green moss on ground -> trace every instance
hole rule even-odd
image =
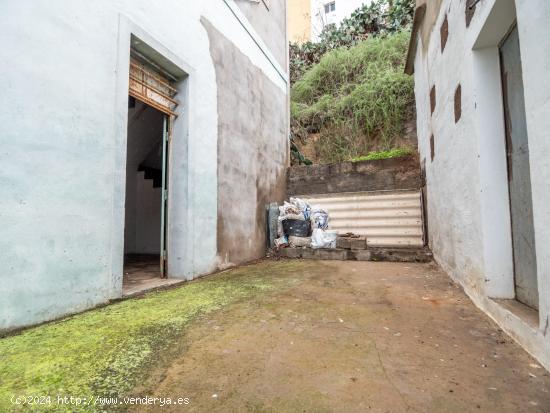
[[[123,396],[145,377],[153,363],[178,349],[177,343],[190,323],[199,316],[248,297],[285,288],[296,283],[298,274],[307,264],[300,261],[280,261],[242,267],[189,283],[171,290],[148,294],[144,298],[127,300],[102,308],[27,330],[18,335],[0,339],[0,411],[18,411],[17,407],[11,404],[10,400],[13,395],[88,396]],[[60,406],[54,403],[49,406],[37,406],[38,411],[103,411],[105,408],[85,406],[77,407]]]
[[[405,123],[414,118],[414,79],[403,72],[411,32],[402,31],[383,37],[370,38],[350,48],[343,47],[327,53],[318,64],[311,67],[293,87],[291,93],[291,109],[292,127],[294,135],[303,140],[312,132],[319,132],[319,137],[315,143],[315,148],[323,163],[347,161],[376,149],[389,150],[395,146],[396,140],[402,136]]]
[[[387,151],[379,151],[371,152],[367,155],[354,158],[350,161],[354,162],[376,160],[387,159],[401,157],[409,156],[413,154],[412,149],[408,148],[398,148]]]

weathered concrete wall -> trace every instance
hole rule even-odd
[[[251,24],[258,33],[276,59],[279,64],[282,68],[286,68],[288,60],[287,45],[287,0],[269,0],[265,2],[261,0],[257,2],[252,2],[248,0],[234,0]]]
[[[398,158],[372,161],[348,162],[326,165],[304,166],[294,166],[288,169],[287,184],[287,193],[291,196],[297,195],[320,194],[371,191],[420,189],[421,185],[420,172],[417,158]]]
[[[189,279],[218,269],[217,251],[218,165],[218,99],[216,73],[210,52],[209,36],[199,20],[204,16],[285,95],[287,77],[269,61],[256,31],[245,29],[246,23],[233,13],[234,0],[193,1],[189,0],[166,0],[160,8],[145,0],[77,2],[69,0],[50,1],[36,0],[30,5],[14,0],[5,0],[0,3],[0,40],[4,46],[0,50],[0,139],[2,149],[0,153],[0,213],[3,235],[0,244],[0,330],[32,324],[82,310],[121,296],[124,235],[129,58],[132,35],[162,56],[161,62],[177,72],[180,79],[178,98],[182,99],[172,138],[170,165],[168,251],[168,276]],[[286,112],[286,104],[272,104],[273,122]],[[259,187],[263,187],[263,179],[272,179],[258,175]],[[269,155],[274,158],[286,156],[286,152]],[[243,211],[248,207],[239,199]]]
[[[265,254],[266,242],[266,217],[265,206],[271,202],[280,202],[284,199],[288,145],[288,112],[281,108],[286,108],[286,93],[274,84],[240,51],[204,18],[203,23],[209,33],[211,53],[216,69],[218,92],[218,227],[217,248],[221,266],[229,266],[261,257]]]
[[[462,284],[471,298],[520,343],[550,369],[550,336],[548,332],[550,309],[550,253],[547,247],[550,237],[550,213],[547,183],[550,176],[550,143],[548,139],[550,99],[550,56],[544,52],[550,45],[550,3],[543,1],[486,0],[477,4],[473,17],[467,15],[466,1],[443,0],[435,22],[428,20],[424,26],[432,28],[430,32],[419,35],[415,66],[415,86],[419,150],[426,167],[430,243],[436,259],[453,278]],[[514,298],[513,270],[502,101],[498,45],[516,18],[516,13],[520,39],[529,141],[539,289],[539,324],[535,326],[497,303],[491,298]],[[461,116],[458,121],[455,116],[455,92],[460,84],[461,91]],[[440,30],[446,17],[448,22],[448,39],[443,51]],[[434,90],[435,101],[430,99],[430,90]]]

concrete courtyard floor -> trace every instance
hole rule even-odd
[[[303,262],[298,281],[284,289],[247,298],[201,316],[190,325],[181,339],[181,350],[154,371],[133,394],[138,395],[155,395],[163,397],[189,397],[190,405],[183,407],[151,407],[149,411],[250,412],[550,412],[550,375],[472,304],[462,291],[434,264],[414,264],[359,262]],[[265,277],[279,277],[275,271]],[[142,405],[134,411],[148,411]]]

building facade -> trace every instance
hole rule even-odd
[[[265,255],[265,204],[284,199],[289,143],[286,1],[216,0],[212,1],[166,0],[161,7],[144,0],[77,2],[67,0],[22,2],[7,0],[0,3],[0,38],[5,46],[0,50],[2,139],[0,184],[0,214],[3,230],[0,252],[0,331],[38,323],[90,308],[121,296],[126,255],[156,254],[165,277],[187,280]]]
[[[350,17],[353,12],[365,4],[370,4],[372,0],[311,0],[311,38],[313,41],[317,41],[324,27],[329,24],[339,25],[344,19]]]
[[[550,176],[550,76],[550,56],[546,51],[550,44],[550,3],[544,0],[443,0],[431,1],[419,0],[417,6],[406,72],[414,73],[417,110],[418,144],[425,177],[429,242],[437,261],[465,290],[475,303],[545,366],[550,369],[550,248],[550,213],[548,187]]]
[[[311,0],[288,0],[288,27],[289,31],[288,35],[291,42],[303,43],[311,40]]]

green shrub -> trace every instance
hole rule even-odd
[[[325,26],[321,34],[319,42],[307,42],[302,44],[290,43],[290,66],[291,84],[299,79],[307,69],[320,61],[324,54],[331,50],[342,47],[351,47],[370,37],[396,32],[404,28],[410,27],[414,12],[415,0],[373,0],[370,4],[362,6],[353,12],[349,18],[344,19],[339,26],[332,24]]]
[[[332,51],[323,56],[319,62],[308,70],[292,87],[291,100],[292,133],[296,138],[304,140],[309,133],[321,133],[315,147],[323,162],[335,162],[348,160],[379,148],[387,151],[392,148],[403,130],[404,123],[413,116],[414,96],[413,79],[403,73],[410,35],[409,31],[401,31],[382,37],[372,37],[350,48],[343,47]]]

